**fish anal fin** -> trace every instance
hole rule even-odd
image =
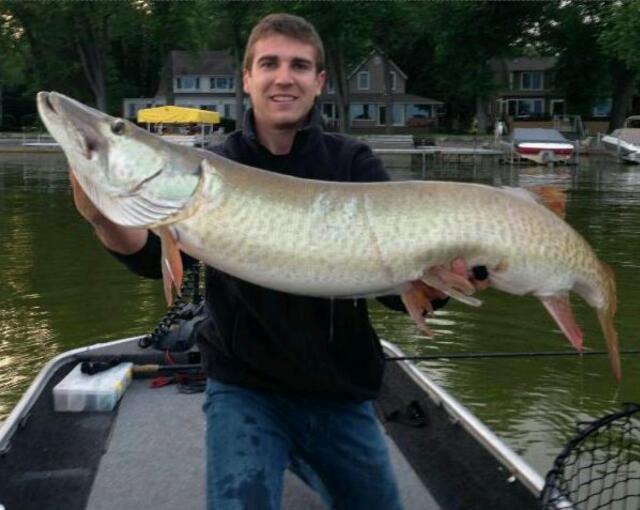
[[[411,282],[409,288],[401,294],[401,299],[407,311],[419,329],[429,337],[434,337],[433,331],[429,328],[425,322],[424,315],[433,311],[433,308],[430,301],[420,288],[423,284],[419,281],[415,282]]]
[[[581,329],[577,324],[570,305],[569,295],[564,295],[542,296],[538,296],[540,300],[566,337],[578,352],[582,352],[583,344],[583,335]]]
[[[183,275],[183,268],[181,255],[177,243],[168,227],[160,227],[155,230],[160,235],[162,250],[162,266],[163,284],[166,301],[169,306],[173,303],[173,287],[178,294],[182,285]]]

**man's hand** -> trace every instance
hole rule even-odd
[[[464,260],[459,258],[453,261],[450,268],[443,266],[438,266],[438,271],[443,272],[450,272],[461,277],[466,278],[473,287],[477,290],[486,290],[489,286],[488,271],[485,266],[476,266],[469,270]],[[446,299],[447,295],[442,291],[430,286],[419,280],[412,282],[414,289],[418,290],[430,301],[441,299]]]
[[[443,283],[445,287],[450,287],[468,295],[478,290],[483,290],[489,287],[488,272],[486,266],[475,266],[470,271],[464,259],[456,259],[451,263],[451,267],[437,266],[429,269],[429,275]],[[424,321],[424,316],[433,311],[433,302],[448,298],[447,294],[443,291],[429,285],[421,280],[411,281],[411,288],[403,293],[401,297],[407,311],[419,328],[430,337],[433,333]]]
[[[137,252],[146,244],[148,233],[147,229],[136,229],[123,227],[114,223],[104,216],[94,205],[79,184],[71,169],[69,173],[73,193],[73,197],[75,205],[81,216],[87,220],[93,227],[97,236],[106,248],[121,254],[129,254]]]

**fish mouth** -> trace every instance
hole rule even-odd
[[[89,111],[83,111],[85,106],[78,103],[79,107],[63,96],[54,92],[41,91],[37,95],[37,105],[40,116],[53,137],[60,143],[60,138],[71,138],[70,141],[81,155],[88,160],[93,160],[97,155],[101,146],[98,133],[92,134],[78,127],[91,125],[88,121],[100,120],[98,116]],[[80,117],[80,122],[73,122],[73,116]]]
[[[44,92],[39,92],[37,96],[38,98],[38,103],[43,105],[43,107],[53,114],[57,114],[58,113],[52,102],[50,100],[50,93],[46,92],[42,91]]]
[[[74,176],[89,199],[101,213],[115,223],[128,227],[148,228],[180,218],[190,213],[194,195],[200,189],[202,170],[194,170],[193,174],[182,176],[181,186],[176,189],[163,183],[162,177],[167,166],[160,156],[142,172],[130,171],[136,163],[121,151],[112,152],[112,141],[109,134],[113,132],[113,118],[62,94],[54,92],[40,92],[37,96],[38,111],[43,122],[51,134],[62,146]],[[146,152],[156,155],[157,151],[149,147],[143,140],[141,144]],[[189,162],[196,163],[193,157]]]

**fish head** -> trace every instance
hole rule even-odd
[[[38,92],[37,105],[40,116],[51,135],[61,145],[74,175],[89,198],[103,214],[116,223],[126,226],[149,228],[174,221],[186,207],[198,188],[201,172],[200,163],[202,156],[197,156],[181,147],[171,144],[148,132],[125,119],[113,117],[57,92]]]

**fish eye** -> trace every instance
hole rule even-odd
[[[116,135],[121,135],[125,133],[126,126],[125,122],[121,119],[117,119],[112,123],[111,128],[112,133]]]

